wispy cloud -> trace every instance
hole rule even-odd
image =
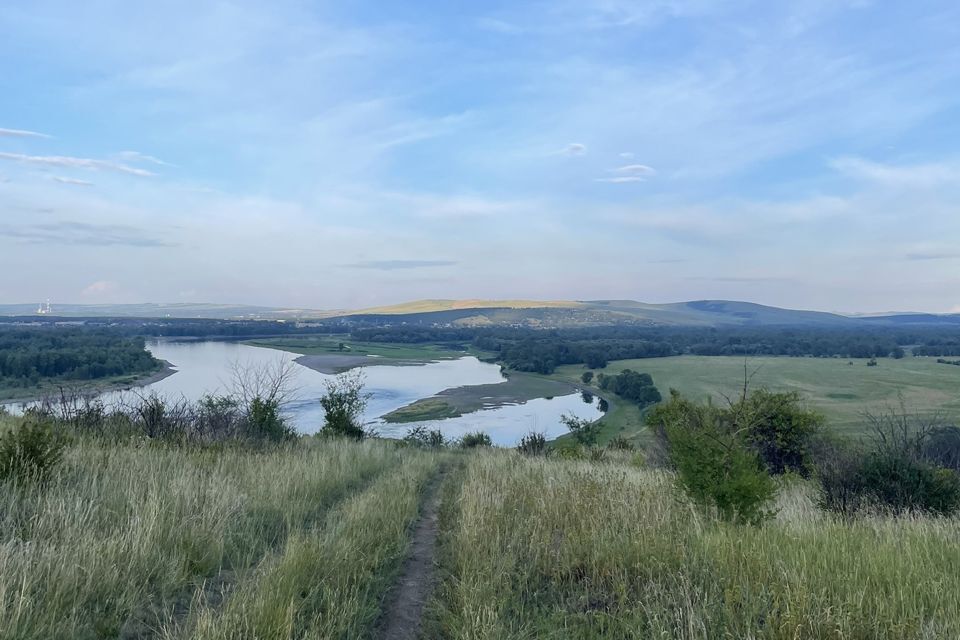
[[[381,270],[386,271],[454,266],[458,264],[456,261],[442,260],[380,260],[378,261],[366,261],[352,264],[344,265],[351,268]]]
[[[154,156],[135,151],[122,151],[114,156],[120,161],[128,163],[147,163],[162,166],[173,166],[173,165]]]
[[[837,171],[853,178],[872,182],[891,187],[932,187],[960,181],[960,165],[945,162],[907,165],[886,164],[857,157],[840,157],[830,161],[830,166]]]
[[[913,252],[906,255],[906,259],[912,261],[926,261],[949,260],[960,259],[960,252]]]
[[[38,138],[50,138],[51,136],[42,133],[26,130],[0,128],[0,137]]]
[[[62,168],[83,169],[98,171],[112,171],[142,177],[150,177],[158,174],[121,163],[94,159],[63,156],[33,156],[15,153],[0,152],[0,159],[4,159],[23,163]]]
[[[594,181],[605,183],[619,184],[628,183],[645,182],[646,178],[639,176],[616,176],[614,177],[598,178]]]
[[[164,247],[175,246],[171,243],[158,238],[143,230],[123,225],[105,224],[96,224],[74,221],[60,221],[62,222],[19,226],[2,226],[2,235],[9,238],[18,239],[25,242],[46,244],[50,243],[95,246],[108,246],[121,245],[137,247]]]
[[[587,154],[587,145],[580,143],[570,143],[563,149],[559,153],[560,155],[571,156],[581,156]]]
[[[85,297],[97,297],[114,291],[117,289],[117,285],[114,281],[100,280],[92,283],[80,291],[81,295]]]
[[[64,184],[78,186],[94,186],[94,183],[87,181],[66,177],[58,176],[54,176],[52,179],[57,182]]]

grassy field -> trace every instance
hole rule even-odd
[[[303,444],[264,452],[240,449],[194,451],[145,443],[113,444],[78,441],[46,486],[21,486],[12,481],[0,482],[0,638],[292,638],[296,637],[353,638],[366,636],[378,615],[379,604],[407,545],[407,530],[418,512],[419,492],[438,464],[439,455],[399,449],[389,442]]]
[[[238,447],[190,448],[136,440],[121,443],[77,437],[46,484],[0,480],[0,637],[5,639],[92,638],[234,639],[373,638],[392,590],[407,588],[405,562],[414,532],[429,531],[420,516],[434,479],[440,479],[441,511],[432,535],[440,544],[426,560],[436,570],[420,637],[441,639],[636,638],[836,638],[923,639],[960,637],[960,519],[877,515],[841,521],[816,509],[812,485],[799,480],[781,485],[776,518],[762,527],[733,526],[691,506],[666,471],[643,468],[634,452],[608,452],[601,462],[522,457],[512,450],[433,451],[399,447],[391,441],[351,442],[306,438],[288,446],[258,450]],[[0,418],[0,429],[16,428],[15,418]]]
[[[816,509],[809,486],[797,482],[781,489],[776,520],[761,528],[727,524],[692,509],[677,494],[670,475],[614,461],[601,464],[532,459],[497,452],[471,457],[458,486],[449,486],[443,513],[441,565],[445,573],[433,607],[430,637],[484,639],[519,638],[704,638],[855,638],[888,639],[960,637],[960,555],[957,551],[958,519],[868,517],[854,521],[835,520]]]
[[[824,414],[830,426],[853,434],[863,428],[863,411],[881,411],[884,407],[898,405],[901,394],[908,409],[926,412],[941,411],[947,419],[960,419],[960,367],[938,364],[931,358],[880,359],[877,367],[867,367],[864,360],[769,357],[754,357],[745,361],[752,376],[751,387],[781,391],[798,391],[811,407]],[[664,395],[673,387],[694,400],[723,401],[723,394],[736,394],[743,384],[745,359],[738,357],[715,357],[682,356],[678,357],[618,361],[612,362],[602,371],[610,376],[627,368],[651,374],[657,386]],[[634,433],[641,420],[636,410],[617,413],[623,403],[613,398],[616,410],[604,418],[610,433]],[[581,366],[560,367],[554,376],[564,380],[577,381],[585,369]]]

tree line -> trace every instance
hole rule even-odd
[[[107,329],[65,328],[50,329],[46,328],[0,328],[0,384],[10,387],[28,387],[49,379],[72,380],[93,380],[112,376],[145,373],[157,369],[161,364],[145,348],[145,343],[142,337],[120,335]]]

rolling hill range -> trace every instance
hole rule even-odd
[[[110,305],[53,305],[50,316],[63,317],[178,318],[293,320],[335,320],[372,324],[397,324],[455,326],[479,326],[510,325],[548,328],[623,324],[653,326],[809,326],[832,327],[936,325],[960,325],[960,314],[942,314],[907,313],[884,315],[850,316],[818,311],[787,309],[742,301],[708,300],[655,304],[629,300],[550,301],[522,300],[432,299],[353,311],[285,308],[245,305],[190,303],[163,304],[157,303]],[[0,316],[37,316],[37,306],[32,304],[0,305]]]

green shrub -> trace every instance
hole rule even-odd
[[[447,444],[447,440],[440,430],[429,430],[421,424],[410,429],[403,440],[407,444],[420,447],[437,449],[442,448]]]
[[[271,442],[279,442],[293,440],[296,436],[295,430],[285,422],[281,414],[279,405],[276,400],[264,400],[256,396],[250,403],[247,414],[246,427],[246,435],[256,440],[263,440]]]
[[[581,376],[581,380],[583,384],[590,384],[594,377],[593,371],[585,371]]]
[[[49,422],[27,420],[18,427],[0,437],[0,480],[15,478],[22,480],[44,481],[58,464],[62,458],[66,443],[65,439],[52,428]]]
[[[370,397],[369,393],[364,392],[364,378],[362,372],[348,373],[339,374],[334,379],[326,381],[326,393],[319,399],[325,414],[325,420],[321,431],[324,435],[349,438],[360,440],[368,435],[362,420],[363,413]]]
[[[635,447],[628,439],[621,435],[617,435],[609,441],[606,445],[608,449],[618,451],[631,451],[635,450]]]
[[[710,405],[698,405],[682,398],[679,393],[672,391],[670,400],[654,409],[648,418],[648,424],[653,425],[663,443],[663,450],[676,473],[678,485],[693,501],[703,507],[714,509],[721,519],[741,524],[760,524],[772,515],[768,506],[775,496],[776,486],[753,449],[748,447],[738,432],[731,431],[722,411]]]
[[[561,417],[561,422],[567,427],[574,437],[577,442],[585,446],[592,446],[596,444],[600,429],[599,423],[586,419],[581,419],[571,415],[565,415]]]
[[[859,471],[860,485],[871,503],[898,512],[914,510],[927,512],[938,515],[951,515],[960,508],[960,478],[953,470],[936,467],[913,457],[875,451],[865,459]]]
[[[960,472],[960,427],[954,426],[939,426],[930,431],[925,441],[922,454],[924,459],[937,466]]]
[[[522,437],[516,448],[519,453],[523,455],[534,456],[541,456],[546,455],[547,449],[547,442],[544,433],[530,432]]]
[[[492,446],[492,441],[489,435],[483,432],[468,433],[462,436],[459,441],[460,448],[474,448],[483,446],[487,447]]]
[[[729,421],[731,431],[742,431],[745,441],[756,453],[771,474],[780,475],[791,472],[806,476],[810,473],[810,448],[812,439],[822,428],[824,420],[822,416],[803,407],[799,393],[775,393],[760,389],[742,397],[723,411],[725,420]]]
[[[585,459],[584,447],[574,440],[560,440],[551,448],[551,454],[560,459],[569,460],[574,460]]]

